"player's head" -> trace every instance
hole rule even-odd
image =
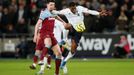
[[[75,2],[71,2],[69,3],[69,7],[71,11],[71,12],[76,13],[77,9],[76,11],[76,6],[77,6]]]
[[[126,36],[125,35],[121,35],[120,38],[122,39],[126,39]]]
[[[47,0],[47,9],[51,10],[50,11],[55,9],[55,1],[53,0]]]

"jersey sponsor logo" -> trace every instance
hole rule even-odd
[[[134,50],[134,39],[131,34],[128,34],[127,37],[130,47],[131,50]]]

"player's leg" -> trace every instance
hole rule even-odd
[[[71,52],[70,50],[67,56],[62,62],[60,68],[62,68],[63,69],[66,64],[67,61],[73,57],[76,51],[77,47],[77,45],[74,39],[72,39],[71,44],[72,42],[71,48]]]
[[[34,57],[33,58],[33,63],[30,67],[30,69],[36,69],[36,66],[38,62],[38,58],[39,58],[41,53],[40,50],[36,50],[35,53]]]
[[[33,62],[35,62],[29,67],[32,69],[36,69],[36,65],[38,62],[38,58],[39,58],[41,53],[40,50],[37,50],[36,49],[35,54],[33,58]]]
[[[54,45],[52,49],[56,57],[55,58],[55,75],[59,75],[59,70],[61,62],[61,57],[62,57],[59,45],[57,43],[55,46]]]
[[[61,52],[60,47],[57,42],[57,41],[53,35],[51,39],[52,39],[52,45],[53,45],[52,49],[55,55],[55,75],[59,75],[59,70],[61,62],[62,55]]]
[[[71,50],[68,54],[66,58],[62,61],[60,68],[63,68],[66,64],[66,62],[74,56],[76,52],[76,50],[78,46],[78,44],[81,38],[82,34],[83,33],[79,33],[75,31],[77,30],[73,29],[72,28],[71,37],[72,35],[71,40]]]
[[[66,62],[71,58],[73,57],[76,52],[77,46],[77,44],[73,38],[71,42],[72,43],[71,48],[71,52],[70,50],[67,56],[64,61]]]
[[[69,50],[62,45],[65,45],[65,43],[60,46],[62,53],[62,62],[67,55]],[[66,65],[63,67],[63,73],[66,75],[68,73],[68,69]]]
[[[40,71],[36,73],[38,74],[41,75],[39,74],[44,74],[44,71],[46,67],[50,69],[51,67],[51,55],[53,55],[53,51],[52,50],[48,50],[48,53],[46,57],[45,56],[43,62],[44,60],[44,64],[40,66]],[[49,67],[48,65],[49,63]]]
[[[42,51],[39,64],[40,65],[44,64],[43,60],[44,58],[44,56],[45,58],[48,52],[49,49],[50,51],[52,44],[52,42],[50,37],[48,37],[44,39],[44,42],[45,46]]]
[[[40,38],[40,34],[37,39],[36,45],[35,52],[33,59],[33,63],[34,62],[30,67],[32,69],[36,69],[36,65],[38,61],[38,58],[40,58],[42,47],[43,49],[43,45],[42,38]]]
[[[47,68],[50,69],[51,69],[51,58],[52,60],[51,55],[48,55],[47,58]]]
[[[44,46],[45,46],[42,51],[40,59],[40,62],[38,63],[41,67],[39,72],[36,74],[44,74],[44,70],[47,63],[48,50],[52,48],[51,47],[52,43],[50,42],[52,42],[50,37],[48,37],[44,39]]]
[[[41,75],[44,74],[44,71],[47,64],[47,57],[44,57],[44,61],[43,59],[44,64],[40,66],[40,69],[37,73],[37,75]]]

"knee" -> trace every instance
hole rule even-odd
[[[51,49],[53,47],[50,45],[46,44],[45,46],[46,48]]]
[[[62,53],[60,52],[58,52],[54,55],[56,55],[56,59],[61,59],[62,57]]]
[[[42,53],[38,50],[35,51],[35,56],[38,56],[38,58],[41,54]]]

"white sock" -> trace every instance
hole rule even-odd
[[[36,67],[36,65],[37,64],[33,63],[33,66]]]
[[[75,55],[74,54],[73,55],[70,51],[64,61],[66,61],[66,62],[71,58]]]
[[[45,64],[41,65],[40,71],[44,71],[45,67],[47,63],[47,57],[44,57],[44,61],[43,59],[44,63]]]

